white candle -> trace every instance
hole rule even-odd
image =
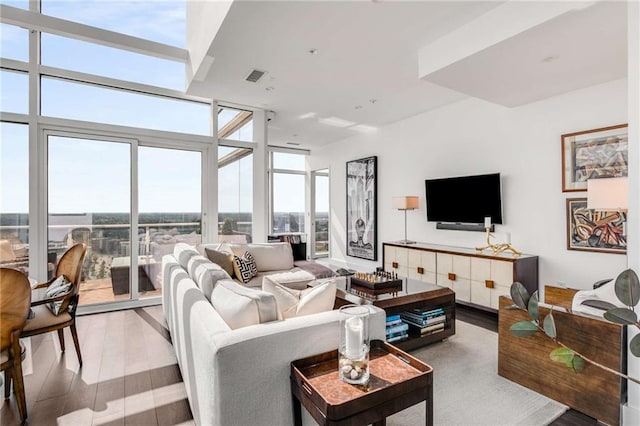
[[[350,359],[358,359],[362,357],[363,326],[363,322],[361,318],[357,317],[347,318],[345,322],[346,334],[346,356]]]
[[[490,228],[491,226],[491,217],[485,217],[484,220],[484,227],[486,228]]]
[[[510,244],[511,242],[511,237],[509,232],[506,232],[505,235],[505,243]]]

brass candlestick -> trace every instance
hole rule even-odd
[[[491,249],[493,255],[499,254],[504,251],[510,251],[513,255],[517,256],[521,255],[521,252],[517,251],[510,243],[506,243],[492,244],[491,239],[492,236],[490,231],[490,227],[486,227],[487,245],[483,247],[477,247],[476,250],[479,251],[483,251],[486,249]]]

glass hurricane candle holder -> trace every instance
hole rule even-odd
[[[352,384],[364,384],[368,382],[369,378],[369,309],[365,306],[351,305],[347,305],[340,308],[340,336],[339,359],[339,373],[340,377],[344,382]]]

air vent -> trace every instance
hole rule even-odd
[[[301,145],[300,143],[290,142],[286,142],[286,144],[295,146],[299,146]]]
[[[261,79],[265,73],[264,71],[255,70],[255,69],[250,72],[250,73],[246,78],[245,80],[254,83]]]

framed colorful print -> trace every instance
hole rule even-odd
[[[346,169],[347,238],[346,245],[347,255],[373,261],[377,261],[377,156],[346,162]]]
[[[626,213],[619,211],[600,211],[587,208],[587,198],[566,199],[567,207],[567,250],[576,250],[622,254],[626,254],[627,242],[624,233],[624,224],[626,220]]]
[[[628,176],[628,136],[627,123],[614,126],[566,134],[562,135],[562,192],[585,191],[587,187],[587,180],[591,179]]]

